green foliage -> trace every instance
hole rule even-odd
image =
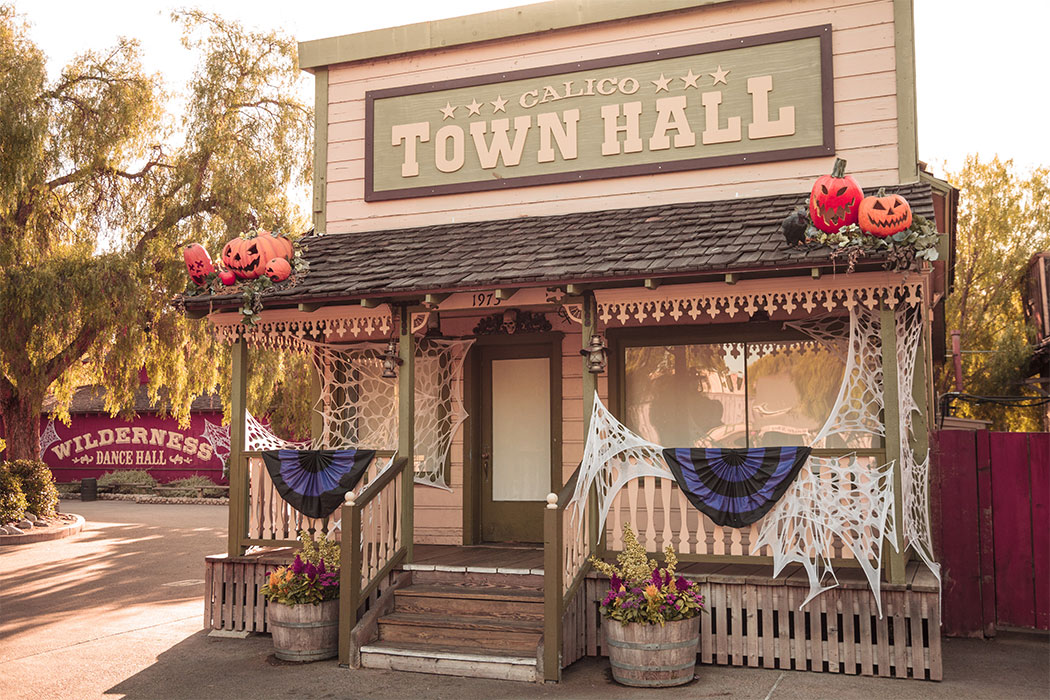
[[[852,271],[857,260],[866,255],[886,255],[893,269],[909,269],[915,267],[918,261],[934,261],[938,259],[938,233],[934,224],[920,215],[914,215],[912,223],[909,228],[885,238],[881,238],[865,232],[856,223],[845,226],[834,233],[826,233],[809,224],[806,230],[806,240],[832,248],[832,258],[846,256],[848,263],[848,271]]]
[[[4,465],[0,465],[0,525],[22,519],[28,506],[27,501],[21,485],[21,480]]]
[[[238,24],[198,11],[177,12],[172,18],[184,27],[184,45],[198,56],[199,65],[176,115],[158,77],[142,70],[137,42],[124,39],[108,50],[80,55],[49,81],[43,53],[32,42],[26,22],[9,6],[0,6],[0,191],[0,346],[0,414],[4,415],[9,458],[38,457],[39,417],[44,396],[51,392],[59,402],[58,417],[69,420],[65,409],[77,385],[92,383],[106,387],[106,410],[129,418],[141,368],[148,371],[150,399],[159,403],[162,386],[166,391],[164,409],[186,424],[192,399],[214,388],[229,371],[229,352],[214,340],[206,321],[189,321],[171,302],[187,286],[181,248],[199,241],[216,258],[224,242],[254,227],[298,232],[306,228],[306,213],[293,205],[310,182],[312,110],[301,102],[295,41],[278,33],[250,31]],[[282,378],[277,372],[264,375],[271,386]]]
[[[104,473],[98,480],[98,487],[113,488],[115,493],[141,493],[143,489],[135,487],[152,487],[158,484],[157,480],[146,470],[121,470]],[[126,484],[126,486],[113,486],[117,484]]]
[[[958,172],[948,174],[948,178],[960,191],[954,292],[947,298],[946,331],[961,330],[965,393],[988,396],[1036,395],[1036,390],[1023,384],[1033,348],[1032,330],[1026,326],[1023,311],[1023,279],[1028,261],[1035,252],[1050,249],[1050,169],[1044,166],[1024,175],[1016,171],[1012,161],[995,158],[986,162],[971,154]],[[1038,408],[1010,408],[989,404],[979,406],[957,403],[957,415],[993,421],[993,430],[1040,431]],[[937,378],[940,393],[954,390],[952,361],[948,361]]]
[[[339,597],[339,546],[323,535],[315,542],[306,531],[300,531],[301,550],[296,556],[293,564],[278,569],[270,573],[267,583],[260,589],[270,603],[279,603],[287,605],[316,604]]]
[[[24,460],[16,460],[3,464],[4,468],[21,481],[21,487],[26,499],[26,509],[38,517],[51,517],[56,514],[59,496],[52,473],[48,465],[40,461]]]
[[[164,496],[195,498],[198,494],[197,487],[203,487],[214,486],[215,484],[211,479],[203,475],[197,475],[175,480],[163,485],[170,488],[182,487],[187,487],[179,491],[168,491],[162,492]],[[207,498],[222,497],[226,496],[225,490],[212,488],[203,488],[202,495]]]
[[[600,572],[610,576],[611,587],[601,604],[603,616],[624,623],[659,624],[696,617],[703,611],[704,602],[698,584],[686,581],[683,577],[674,575],[678,559],[670,544],[665,549],[665,566],[660,568],[655,560],[650,560],[629,524],[624,523],[624,549],[617,557],[618,566],[614,566],[592,556],[589,561]]]

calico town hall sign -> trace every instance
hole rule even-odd
[[[830,25],[515,72],[366,92],[366,200],[371,201],[684,170],[830,155],[834,152]]]

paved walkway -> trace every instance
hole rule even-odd
[[[203,555],[221,551],[225,544],[226,508],[211,506],[173,506],[104,501],[89,503],[64,502],[63,508],[86,517],[85,532],[71,539],[0,549],[0,699],[67,698],[195,699],[200,698],[450,698],[697,698],[839,698],[1045,698],[1050,696],[1050,645],[1045,637],[1006,634],[994,641],[945,640],[944,682],[937,683],[751,669],[700,667],[700,680],[682,688],[644,692],[613,685],[604,660],[586,659],[566,670],[563,684],[550,686],[381,671],[339,669],[334,661],[305,665],[285,665],[272,659],[272,642],[266,635],[240,640],[210,638],[202,631]]]

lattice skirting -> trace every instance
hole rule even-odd
[[[871,593],[862,582],[843,581],[841,587],[825,592],[800,611],[799,606],[808,593],[808,580],[803,576],[772,580],[767,576],[710,574],[690,577],[700,581],[709,612],[702,617],[699,656],[700,663],[931,680],[942,679],[939,591],[913,562],[908,572],[909,585],[883,584],[884,617],[879,620]],[[598,606],[608,589],[606,578],[592,575],[580,587],[563,619],[563,667],[585,656],[608,656]]]

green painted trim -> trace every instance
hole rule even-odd
[[[906,556],[902,545],[903,525],[903,497],[901,466],[902,437],[900,433],[897,346],[894,309],[884,306],[880,311],[880,330],[884,404],[883,419],[885,431],[886,458],[893,461],[894,522],[897,542],[894,548],[888,540],[884,542],[888,579],[891,583],[902,584],[906,581]]]
[[[913,0],[894,0],[894,35],[896,75],[896,96],[898,127],[898,181],[903,184],[915,182],[919,179],[918,162],[916,86],[915,82],[916,72],[915,68]]]
[[[562,594],[563,576],[563,524],[564,510],[560,507],[556,508],[544,507],[544,627],[543,650],[543,673],[545,681],[556,682],[561,681],[562,635],[562,618],[564,610]]]
[[[231,397],[230,452],[228,457],[230,489],[228,515],[228,556],[241,556],[245,552],[243,541],[247,536],[249,504],[248,475],[247,461],[244,448],[246,431],[246,401],[249,359],[247,342],[242,339],[235,341],[231,349],[232,362]]]
[[[411,313],[406,305],[401,305],[399,311],[399,355],[402,363],[398,371],[398,399],[399,411],[398,434],[398,450],[399,456],[408,460],[402,480],[401,520],[402,544],[406,551],[405,563],[412,563],[414,550],[414,457],[415,435],[414,425],[415,415],[414,389],[415,383],[415,340],[411,326]]]
[[[582,370],[582,384],[584,443],[586,444],[590,434],[590,425],[598,383],[598,375],[588,371],[588,354],[581,354]],[[597,333],[598,313],[594,292],[586,290],[583,294],[583,321],[581,331],[582,349],[586,349],[593,334]],[[592,553],[601,552],[601,535],[598,517],[598,501],[597,486],[592,484],[588,497],[588,524]]]
[[[653,15],[719,4],[731,0],[648,0],[642,4],[634,0],[553,0],[548,2],[475,14],[302,42],[298,46],[299,64],[302,69],[311,71],[326,66],[423,51],[442,49],[469,44]]]
[[[312,207],[314,228],[316,233],[325,233],[327,224],[327,169],[329,85],[327,68],[319,68],[315,74],[315,102],[314,106],[315,134],[313,172],[313,203]]]

